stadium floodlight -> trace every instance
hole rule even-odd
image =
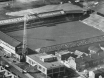
[[[22,59],[25,59],[22,61],[25,61],[26,54],[28,53],[27,48],[27,27],[26,23],[28,20],[28,16],[33,14],[35,13],[29,10],[28,13],[19,15],[16,16],[23,16],[24,18],[24,27],[23,36],[23,40],[22,53]]]

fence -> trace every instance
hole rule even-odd
[[[66,43],[56,45],[45,47],[40,48],[40,52],[39,50],[40,53],[47,52],[45,53],[56,51],[63,50],[71,48],[80,46],[93,43],[104,41],[104,35],[100,35],[102,36],[98,36],[90,38],[80,40]]]

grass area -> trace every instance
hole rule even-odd
[[[104,34],[104,32],[102,32],[85,24],[81,23],[77,21],[75,22],[71,22],[60,24],[56,25],[58,26],[47,27],[43,27],[37,28],[27,29],[27,37],[29,49],[30,47],[33,51],[34,50],[38,48],[45,47],[53,45],[60,44],[64,43],[78,40],[83,39],[84,39],[92,37],[99,36]],[[9,35],[12,37],[13,37],[18,40],[22,42],[23,32],[23,30],[19,30],[21,31],[18,31],[7,33]],[[45,39],[52,39],[55,41],[50,41]]]

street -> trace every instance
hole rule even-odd
[[[16,75],[20,78],[33,78],[35,78],[30,76],[31,75],[26,76],[26,75],[22,73],[22,69],[17,66],[6,58],[5,57],[1,57],[0,60],[1,62],[2,60],[2,64],[5,65],[9,65],[10,67],[6,69],[8,70],[12,73]],[[0,55],[3,55],[1,53],[0,51]],[[28,77],[28,76],[29,76],[29,77]]]

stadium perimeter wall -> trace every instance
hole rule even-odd
[[[102,36],[98,36],[85,39],[75,41],[71,42],[69,42],[61,44],[51,46],[45,47],[40,48],[39,53],[43,53],[46,52],[44,53],[55,52],[56,51],[68,49],[81,46],[94,43],[104,41],[104,35],[100,35]]]

